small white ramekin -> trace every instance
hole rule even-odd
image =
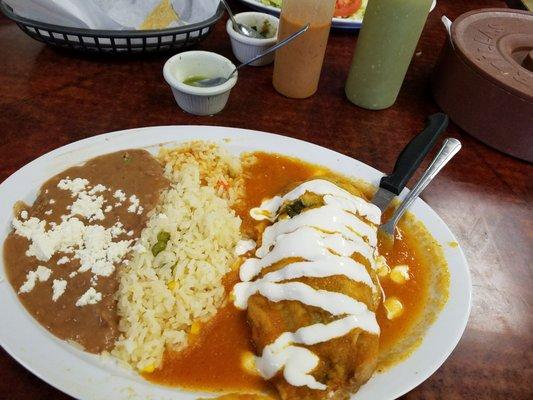
[[[180,108],[191,114],[198,115],[211,115],[216,114],[223,110],[228,100],[231,90],[235,86],[239,73],[235,73],[232,78],[223,84],[213,87],[197,87],[185,84],[183,81],[194,76],[200,76],[208,78],[225,77],[229,76],[236,66],[228,59],[218,54],[204,51],[190,51],[177,54],[169,59],[165,64],[163,70],[163,74],[166,81],[170,86],[176,101]]]
[[[240,62],[244,62],[248,61],[266,50],[276,44],[277,40],[277,32],[279,24],[279,19],[271,15],[258,12],[245,12],[235,15],[236,21],[249,26],[256,26],[261,27],[265,20],[268,20],[276,32],[272,38],[262,39],[251,38],[243,35],[235,31],[230,19],[227,22],[226,28],[230,38],[233,52],[235,56]],[[275,54],[273,53],[251,64],[251,66],[262,66],[267,65],[273,62]]]

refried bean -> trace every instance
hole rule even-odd
[[[30,314],[43,326],[59,338],[76,342],[89,352],[96,353],[112,349],[119,333],[115,294],[118,288],[117,265],[114,272],[109,276],[95,276],[90,270],[85,272],[76,272],[80,266],[79,260],[72,258],[72,254],[56,253],[47,261],[43,262],[34,257],[26,255],[30,241],[12,231],[8,236],[4,244],[4,257],[7,277],[17,294],[25,281],[29,271],[35,271],[38,266],[44,266],[52,271],[50,278],[43,282],[37,281],[32,291],[18,294],[20,300]],[[90,160],[83,165],[70,168],[53,177],[42,186],[35,202],[31,207],[19,203],[15,207],[16,218],[24,209],[28,214],[28,218],[34,217],[46,221],[48,230],[52,222],[60,224],[62,215],[70,214],[67,207],[75,201],[70,191],[58,188],[59,181],[66,178],[83,178],[88,180],[90,188],[100,184],[106,187],[105,191],[97,194],[105,197],[104,208],[111,204],[112,209],[105,213],[105,219],[90,222],[80,216],[76,216],[87,225],[100,225],[108,229],[118,222],[122,223],[124,232],[116,240],[134,240],[138,238],[147,221],[147,216],[156,205],[162,191],[170,185],[163,175],[163,168],[147,151],[135,149],[108,154]],[[103,299],[95,304],[76,306],[76,301],[91,287],[101,294]],[[56,301],[52,300],[54,280],[67,280],[66,290]],[[140,213],[128,211],[129,199],[132,194],[136,196],[142,209]],[[121,202],[113,196],[116,190],[121,190],[128,198]],[[66,256],[68,261],[58,265],[58,261]]]

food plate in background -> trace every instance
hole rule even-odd
[[[362,0],[361,9],[355,14],[350,17],[346,18],[333,18],[332,25],[333,28],[351,30],[358,30],[361,28],[364,14],[368,1],[369,0]],[[250,7],[259,11],[266,12],[274,15],[279,16],[280,12],[279,8],[272,5],[268,5],[261,2],[261,0],[240,0],[241,2],[246,4]],[[436,0],[434,0],[430,10],[431,11],[435,8],[436,4]]]
[[[61,147],[33,161],[15,173],[0,185],[0,193],[4,206],[0,211],[0,239],[3,243],[11,228],[12,206],[18,199],[32,204],[41,184],[51,177],[69,167],[100,155],[131,148],[144,148],[155,154],[161,144],[173,145],[194,140],[213,141],[235,154],[254,151],[278,152],[283,148],[283,154],[328,167],[336,172],[377,185],[383,174],[369,166],[339,153],[302,141],[269,133],[231,128],[195,126],[163,126],[115,132],[93,137]],[[55,337],[39,324],[24,308],[5,276],[2,256],[0,263],[0,315],[4,316],[0,328],[0,345],[21,364],[40,378],[66,393],[80,399],[95,399],[106,398],[135,400],[148,398],[189,400],[211,395],[206,393],[192,393],[185,390],[154,385],[136,374],[116,365],[114,360],[86,353]],[[450,272],[449,300],[434,323],[426,332],[423,342],[408,359],[382,373],[377,373],[353,396],[351,400],[380,399],[393,399],[416,387],[437,370],[455,348],[465,328],[470,310],[471,282],[467,263],[460,246],[450,246],[456,239],[438,215],[423,200],[417,199],[410,211],[419,219],[442,246]]]

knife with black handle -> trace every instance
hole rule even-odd
[[[448,115],[441,113],[437,113],[428,117],[427,124],[424,130],[412,139],[402,151],[397,160],[392,174],[383,177],[380,182],[380,187],[372,199],[372,203],[378,206],[382,212],[386,210],[394,197],[399,195],[409,180],[420,165],[423,160],[433,148],[437,140],[443,131],[447,128],[449,120]]]

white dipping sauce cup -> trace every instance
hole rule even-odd
[[[199,76],[207,78],[228,77],[235,68],[235,65],[228,59],[218,54],[204,51],[191,51],[178,54],[170,58],[165,64],[163,70],[163,74],[166,81],[170,86],[176,101],[181,109],[191,114],[198,115],[211,115],[216,114],[223,110],[228,100],[231,90],[235,85],[237,81],[238,73],[236,73],[224,84],[212,87],[198,87],[185,84],[184,81],[189,78]]]
[[[226,29],[230,37],[233,53],[238,60],[243,63],[262,53],[277,43],[277,35],[279,23],[279,19],[268,14],[256,12],[245,12],[235,15],[236,21],[251,27],[251,26],[262,27],[265,20],[269,21],[271,26],[271,30],[274,34],[272,38],[252,38],[245,36],[234,30],[231,20],[227,20]],[[273,53],[249,65],[254,66],[262,66],[270,64],[274,61],[275,54]]]

